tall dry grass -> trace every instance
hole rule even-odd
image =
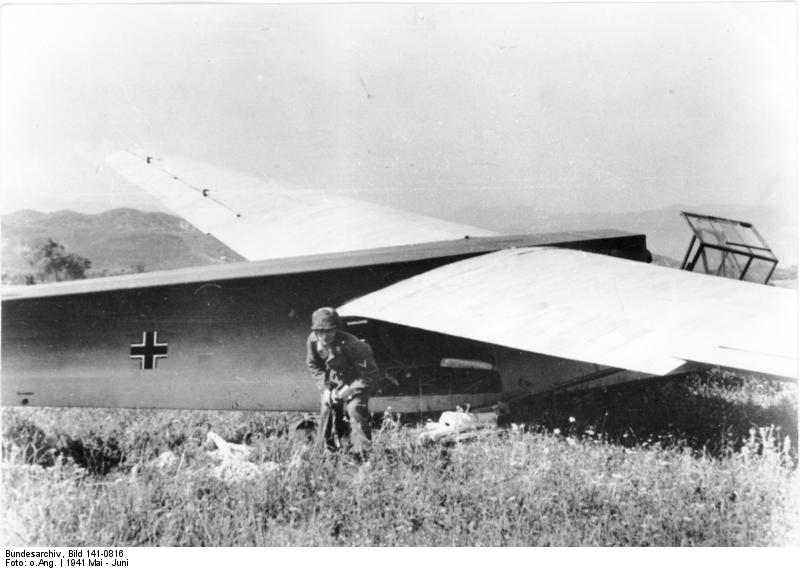
[[[420,445],[415,441],[420,428],[387,417],[376,433],[370,464],[361,465],[344,456],[320,457],[289,431],[295,416],[264,413],[49,409],[3,409],[3,453],[4,543],[12,545],[67,546],[112,545],[228,546],[303,545],[518,545],[695,545],[718,546],[773,545],[786,543],[799,506],[794,494],[796,453],[785,428],[751,426],[738,434],[736,444],[710,452],[679,437],[637,436],[636,442],[595,424],[594,415],[567,416],[560,426],[516,425],[499,434],[448,447]],[[209,430],[253,449],[244,470],[213,463],[202,445]],[[699,387],[689,382],[687,392]],[[718,397],[717,393],[691,397]]]

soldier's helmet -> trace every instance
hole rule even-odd
[[[327,330],[339,328],[341,323],[340,317],[335,309],[328,307],[324,307],[316,310],[312,315],[312,321],[311,328],[313,331],[320,330]]]

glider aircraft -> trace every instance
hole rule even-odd
[[[317,411],[320,398],[305,366],[305,343],[312,311],[321,306],[337,306],[348,330],[372,345],[384,378],[370,404],[371,412],[432,412],[463,406],[478,408],[554,389],[605,382],[634,381],[717,366],[793,380],[797,378],[797,291],[651,265],[644,235],[611,230],[509,236],[320,192],[290,192],[270,181],[181,158],[157,157],[136,151],[120,151],[106,160],[120,175],[155,196],[166,207],[242,255],[248,261],[192,268],[20,287],[4,291],[2,302],[2,405],[12,405]]]

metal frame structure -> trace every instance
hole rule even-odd
[[[751,223],[718,217],[681,211],[681,215],[685,218],[694,233],[681,266],[682,270],[694,271],[698,261],[702,260],[702,267],[707,274],[724,275],[726,270],[738,271],[738,275],[732,275],[740,280],[744,280],[754,260],[764,261],[772,265],[763,283],[768,283],[779,261],[758,231]],[[721,261],[716,268],[709,265],[707,249],[721,252]],[[742,267],[736,256],[743,256],[747,259]]]

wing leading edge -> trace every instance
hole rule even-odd
[[[453,263],[419,275],[347,303],[340,308],[343,315],[376,319],[537,353],[657,375],[666,375],[687,362],[715,365],[792,378],[797,378],[797,296],[795,291],[697,274],[575,250],[534,247],[504,250]]]
[[[493,236],[494,232],[470,226],[445,221],[322,192],[287,190],[272,181],[177,157],[150,157],[141,152],[121,151],[107,157],[108,164],[127,180],[151,194],[166,207],[201,230],[212,235],[249,260],[259,260],[321,254],[460,239],[466,236]]]

